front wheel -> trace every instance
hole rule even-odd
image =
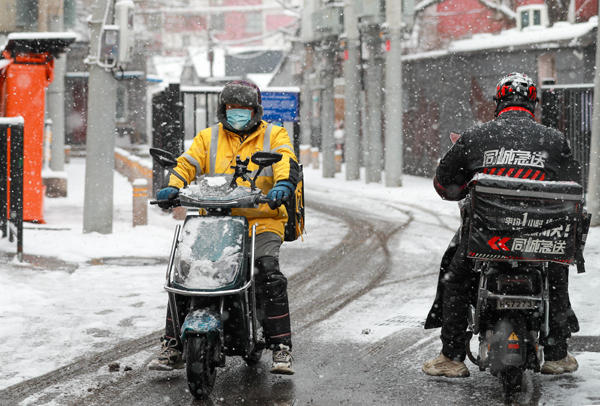
[[[187,340],[186,359],[186,367],[188,386],[191,394],[197,399],[207,399],[213,388],[216,376],[216,369],[215,364],[211,362],[212,356],[206,335],[190,335]]]
[[[250,354],[251,355],[244,356],[243,358],[248,366],[253,366],[257,364],[260,360],[262,356],[263,352],[262,346],[259,350],[255,348]]]
[[[522,392],[523,373],[523,369],[516,367],[509,367],[504,371],[502,372],[500,378],[501,382],[502,382],[505,400],[507,402],[512,402],[515,398],[517,393]]]

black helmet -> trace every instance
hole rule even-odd
[[[497,106],[495,113],[496,117],[504,108],[512,106],[522,107],[535,114],[535,107],[538,100],[537,93],[537,89],[533,81],[529,76],[517,72],[513,72],[501,78],[496,87],[496,92],[494,96],[494,100]]]
[[[261,94],[259,88],[254,83],[244,80],[236,80],[226,84],[222,90],[219,97],[219,104],[217,110],[217,119],[222,123],[224,128],[231,132],[239,134],[249,134],[256,130],[262,119],[263,113]],[[235,104],[254,108],[254,115],[250,121],[246,126],[239,130],[234,129],[227,121],[226,114],[226,104]]]

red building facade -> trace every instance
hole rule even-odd
[[[436,5],[435,15],[437,22],[437,35],[442,40],[454,40],[480,33],[497,33],[503,30],[515,27],[515,21],[500,10],[489,7],[478,0],[446,0]],[[598,0],[575,0],[574,22],[586,22],[593,16],[597,15],[598,5]],[[547,4],[549,8],[557,1],[531,0],[514,0],[510,10],[515,11],[518,7],[530,4]],[[561,3],[568,5],[569,1]]]

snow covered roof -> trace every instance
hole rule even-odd
[[[247,78],[254,83],[261,89],[265,88],[269,85],[273,78],[275,74],[274,72],[272,73],[257,73],[247,74]]]
[[[70,32],[28,32],[26,33],[10,33],[6,39],[6,43],[0,48],[12,52],[35,52],[33,53],[49,52],[54,55],[65,52],[67,47],[77,39],[77,34]]]
[[[551,27],[531,27],[520,31],[515,28],[503,31],[498,34],[485,33],[472,35],[472,38],[454,41],[449,44],[448,49],[405,55],[402,60],[413,60],[439,57],[453,54],[474,52],[486,50],[539,45],[555,48],[559,47],[561,42],[570,41],[569,44],[573,46],[577,45],[577,40],[589,33],[597,27],[598,23],[598,17],[592,17],[588,22],[573,24],[566,22],[557,22]]]
[[[186,57],[175,57],[155,56],[151,58],[154,69],[156,73],[156,77],[160,78],[163,82],[170,83],[180,83],[181,76],[186,59]]]
[[[244,75],[261,87],[268,86],[276,72],[269,72],[261,71],[256,64],[256,60],[261,60],[263,64],[270,65],[270,59],[273,59],[273,52],[278,53],[274,63],[272,64],[277,65],[280,61],[283,51],[282,47],[251,46],[235,47],[213,47],[213,68],[212,77],[219,78]],[[201,47],[199,48],[188,48],[188,52],[195,71],[198,77],[202,78],[206,78],[210,77],[210,63],[208,57],[208,47]],[[237,64],[233,63],[230,57],[229,66],[227,64],[227,55],[242,61]],[[244,70],[243,74],[240,70]]]
[[[24,124],[24,120],[22,116],[18,116],[16,117],[0,117],[0,125],[9,126],[18,125],[22,125]]]
[[[208,56],[208,47],[197,48],[191,47],[187,49],[193,66],[198,77],[202,78],[211,77],[210,66],[210,62]],[[224,49],[215,47],[213,50],[213,58],[212,77],[222,77],[226,76],[226,68],[225,57],[226,53]]]
[[[8,36],[8,40],[43,40],[54,39],[71,41],[75,41],[77,37],[75,33],[69,32],[26,32],[24,33],[10,33]]]

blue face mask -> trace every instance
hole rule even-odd
[[[252,110],[240,109],[230,109],[226,111],[227,122],[235,129],[239,130],[243,128],[251,119]]]

